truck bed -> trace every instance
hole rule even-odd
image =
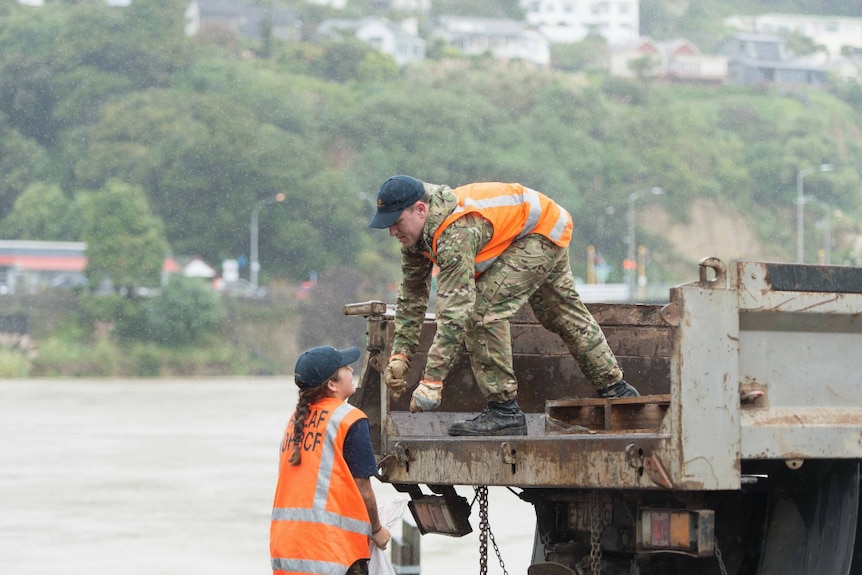
[[[603,487],[653,489],[738,489],[744,460],[862,457],[862,269],[737,262],[727,271],[722,262],[709,258],[700,265],[701,280],[673,288],[667,305],[597,304],[587,306],[602,328],[628,380],[644,397],[618,400],[600,400],[558,336],[541,327],[526,307],[511,322],[515,372],[519,381],[518,402],[528,417],[528,436],[504,437],[449,437],[445,430],[450,422],[473,416],[487,405],[472,377],[466,352],[461,351],[445,384],[443,401],[438,412],[413,414],[408,411],[410,393],[419,380],[434,332],[433,319],[427,318],[408,378],[408,392],[393,400],[382,388],[381,375],[388,359],[394,331],[392,308],[381,302],[348,305],[344,312],[368,318],[368,344],[357,394],[350,401],[368,413],[375,447],[387,480],[395,483],[439,485],[506,485],[524,487]]]

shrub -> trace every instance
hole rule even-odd
[[[144,308],[144,331],[142,339],[166,345],[187,345],[197,342],[219,329],[225,317],[218,294],[206,283],[200,279],[181,276],[173,276],[167,285],[158,296],[148,300]]]

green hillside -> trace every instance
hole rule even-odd
[[[669,282],[689,279],[697,256],[690,247],[701,244],[722,251],[720,230],[704,239],[699,216],[726,226],[744,219],[748,249],[727,248],[729,256],[794,259],[796,172],[828,162],[836,171],[805,178],[805,193],[832,206],[833,261],[861,264],[859,247],[862,90],[838,85],[833,91],[677,87],[608,77],[600,73],[570,74],[481,59],[433,59],[400,71],[389,59],[357,43],[272,45],[270,50],[217,34],[191,40],[182,35],[184,1],[151,0],[113,11],[97,3],[52,3],[39,10],[5,3],[0,8],[0,170],[0,237],[7,239],[60,239],[110,242],[129,228],[118,220],[109,231],[98,218],[105,205],[137,206],[150,246],[167,246],[176,254],[198,254],[213,263],[249,256],[249,217],[258,202],[284,192],[286,201],[266,206],[260,215],[261,281],[301,280],[314,271],[324,276],[353,268],[359,277],[356,297],[386,293],[397,276],[397,242],[366,228],[377,186],[393,173],[408,173],[429,181],[455,185],[482,180],[519,181],[556,197],[576,218],[573,266],[583,277],[587,245],[594,245],[612,266],[609,281],[621,281],[625,245],[627,200],[631,191],[659,185],[667,193],[644,207],[637,237],[651,248],[650,275]],[[807,208],[807,260],[816,261],[818,211]],[[156,283],[158,276],[131,276],[129,282]],[[643,2],[668,13],[675,3]],[[691,2],[688,10],[711,5]]]

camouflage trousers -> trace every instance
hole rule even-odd
[[[616,383],[624,377],[600,327],[582,302],[576,290],[568,256],[568,248],[561,248],[541,235],[528,235],[512,244],[477,281],[474,311],[465,336],[465,343],[471,358],[471,367],[480,389],[488,401],[506,401],[517,397],[517,382],[514,374],[509,320],[527,301],[541,325],[561,337],[582,371],[597,389]]]

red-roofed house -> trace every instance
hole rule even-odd
[[[615,48],[611,56],[610,75],[628,77],[636,77],[638,68],[647,77],[659,78],[668,81],[713,84],[722,83],[728,81],[728,59],[721,55],[704,54],[691,42],[683,38],[664,41],[656,41],[648,37],[641,37],[635,42],[627,46]],[[646,58],[650,60],[651,66],[643,67],[637,63]]]

